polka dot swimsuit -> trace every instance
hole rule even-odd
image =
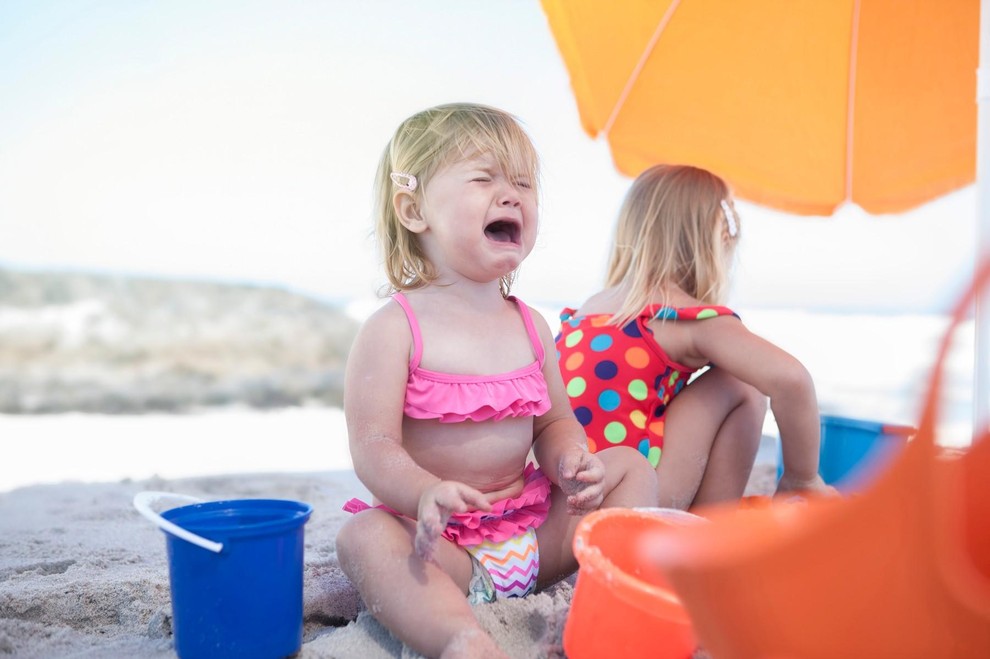
[[[670,402],[683,388],[694,369],[671,360],[655,340],[646,323],[655,318],[677,321],[698,320],[729,315],[739,317],[726,307],[710,306],[683,308],[651,305],[621,328],[609,324],[610,313],[575,317],[575,310],[567,308],[561,314],[561,330],[556,339],[560,368],[569,398],[577,418],[584,427],[591,453],[617,444],[637,448],[655,468],[660,460],[663,446],[665,412]]]

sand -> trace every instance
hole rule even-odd
[[[311,503],[315,509],[305,529],[304,602],[304,641],[299,658],[322,657],[376,659],[419,656],[398,642],[367,613],[357,593],[338,567],[333,540],[346,515],[339,507],[351,496],[365,496],[365,491],[350,470],[330,472],[226,475],[169,480],[156,478],[105,483],[66,483],[22,487],[0,494],[0,654],[21,657],[173,657],[168,567],[163,533],[138,514],[132,506],[133,495],[144,490],[178,492],[210,500],[230,498],[287,498]],[[562,657],[562,635],[573,591],[573,578],[537,595],[476,607],[478,619],[512,658]],[[774,466],[766,461],[757,463],[747,493],[766,494],[773,488]]]

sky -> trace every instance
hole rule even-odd
[[[531,304],[578,304],[601,284],[612,225],[630,180],[614,171],[605,141],[590,139],[581,129],[567,73],[537,0],[274,1],[173,0],[169,2],[6,0],[0,3],[0,266],[66,269],[273,284],[332,300],[371,297],[384,280],[370,232],[372,181],[380,152],[400,120],[426,107],[455,100],[485,103],[510,111],[520,119],[543,156],[540,241],[521,270],[514,292]],[[798,218],[739,202],[744,230],[731,302],[736,307],[867,313],[930,313],[947,309],[972,271],[976,196],[971,187],[899,216],[869,216],[851,205],[829,218]]]

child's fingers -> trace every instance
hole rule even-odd
[[[583,482],[590,482],[604,475],[604,471],[599,459],[586,450],[576,448],[564,454],[559,465],[559,472],[560,480],[565,481],[577,480]],[[587,475],[596,473],[601,469],[599,476]]]
[[[489,511],[491,506],[485,495],[479,491],[464,484],[451,482],[448,487],[444,488],[437,493],[436,500],[439,505],[451,512],[466,512],[470,510],[478,510]]]
[[[469,509],[487,511],[491,510],[491,505],[486,496],[476,489],[465,486],[462,493],[462,501],[467,505],[465,509],[459,512],[464,512]]]
[[[604,499],[603,486],[599,483],[598,484],[582,488],[578,491],[569,495],[567,499],[568,509],[571,514],[579,514],[592,511],[600,507]]]
[[[428,521],[420,519],[418,523],[414,540],[414,548],[417,555],[423,560],[428,561],[432,559],[435,548],[443,529],[443,525],[437,524],[436,521]]]

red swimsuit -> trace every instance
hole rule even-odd
[[[575,310],[567,308],[561,314],[562,328],[556,339],[561,373],[575,415],[584,427],[591,453],[619,444],[637,448],[656,468],[662,452],[665,412],[670,402],[682,389],[695,369],[672,361],[654,339],[647,323],[654,318],[672,321],[698,320],[727,315],[738,316],[728,308],[719,306],[676,308],[651,304],[623,327],[608,324],[612,314],[596,314],[574,317]]]

